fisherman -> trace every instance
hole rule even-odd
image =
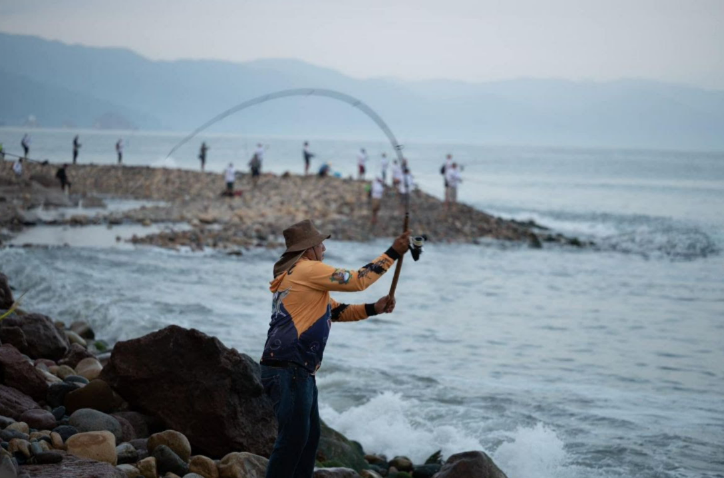
[[[409,201],[410,192],[415,189],[416,185],[413,177],[411,172],[409,168],[405,167],[403,173],[402,177],[398,185],[398,192],[400,196],[400,206],[403,213],[407,208]]]
[[[205,168],[206,158],[207,152],[209,148],[206,144],[205,142],[202,142],[200,149],[199,156],[198,156],[201,163],[201,171],[204,172]]]
[[[457,163],[453,162],[451,166],[446,171],[445,177],[446,181],[445,210],[447,210],[454,207],[457,201],[457,189],[462,180]]]
[[[386,183],[386,175],[389,163],[389,159],[387,157],[386,153],[382,153],[380,163],[381,177],[383,184]]]
[[[124,147],[122,138],[119,138],[119,139],[116,144],[115,147],[117,154],[118,160],[118,164],[121,165],[122,163],[123,147]]]
[[[71,184],[68,180],[66,172],[67,164],[63,164],[57,171],[55,176],[60,182],[61,189],[65,194],[69,194]]]
[[[23,158],[26,159],[28,158],[30,147],[31,141],[30,136],[26,133],[25,133],[21,141],[21,145],[23,149],[24,153]]]
[[[82,145],[79,141],[79,137],[80,136],[76,135],[73,140],[73,159],[72,163],[75,165],[77,162],[79,151]]]
[[[18,157],[16,161],[14,162],[13,166],[13,170],[17,179],[21,179],[23,174],[23,159],[22,157]]]
[[[262,157],[257,150],[249,162],[251,172],[252,182],[252,187],[256,187],[259,179],[262,163]]]
[[[235,196],[234,195],[235,170],[233,164],[234,163],[229,163],[229,164],[225,171],[226,190],[225,194],[231,197]]]
[[[269,149],[269,145],[264,145],[261,143],[257,143],[257,146],[255,151],[255,155],[258,159],[260,164],[260,168],[263,163],[265,151]]]
[[[331,165],[329,162],[325,162],[319,169],[318,174],[319,177],[327,177],[329,174],[331,169]]]
[[[380,209],[385,187],[384,181],[382,177],[378,177],[372,182],[371,189],[371,203],[372,215],[371,222],[373,226],[377,224],[378,213]]]
[[[364,179],[365,174],[366,170],[366,164],[368,157],[365,149],[361,148],[357,156],[358,170],[358,179]]]
[[[305,176],[308,175],[311,159],[315,156],[310,150],[308,141],[304,141],[303,152],[303,156],[305,164]]]
[[[332,323],[358,321],[378,314],[393,312],[395,305],[394,297],[384,296],[374,303],[351,305],[339,303],[330,297],[330,291],[349,292],[365,290],[380,278],[409,248],[409,230],[397,237],[391,247],[380,256],[358,270],[336,268],[323,262],[326,248],[322,242],[331,236],[320,233],[308,219],[283,230],[287,248],[274,267],[274,279],[269,286],[273,295],[271,320],[261,362],[261,380],[266,394],[271,398],[278,423],[278,435],[267,466],[266,478],[312,478],[320,433],[317,389],[315,375],[320,366]]]
[[[4,160],[5,156],[5,154],[2,142],[0,142],[0,160]]]
[[[440,173],[443,177],[444,181],[444,186],[446,194],[447,194],[447,186],[448,188],[447,178],[446,174],[452,164],[452,157],[451,153],[446,155],[445,163],[441,166]]]

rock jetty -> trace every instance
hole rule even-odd
[[[0,274],[0,323],[0,477],[11,478],[263,478],[276,435],[276,422],[271,404],[261,388],[259,367],[249,356],[224,346],[219,340],[192,329],[171,326],[139,338],[115,344],[111,352],[86,323],[78,321],[68,325],[46,316],[17,309],[7,277]],[[442,460],[438,451],[424,463],[415,464],[406,457],[365,454],[362,446],[323,424],[314,478],[507,478],[483,451],[468,451]]]
[[[13,177],[9,162],[0,163],[0,228],[17,229],[43,222],[32,213],[36,207],[66,207],[80,202],[99,204],[98,197],[130,198],[165,202],[160,206],[143,207],[126,212],[103,212],[90,215],[76,214],[59,222],[72,225],[137,223],[148,225],[155,223],[184,223],[191,227],[133,238],[133,242],[171,248],[188,247],[195,250],[210,248],[231,251],[258,246],[276,247],[282,243],[282,229],[304,218],[312,218],[319,229],[327,231],[337,240],[367,241],[379,237],[392,238],[400,232],[403,215],[399,195],[390,186],[386,189],[377,226],[371,226],[371,210],[367,190],[369,183],[358,180],[328,177],[264,174],[254,187],[248,174],[238,174],[235,186],[239,195],[223,197],[224,183],[221,174],[177,169],[120,166],[77,165],[67,168],[73,194],[69,197],[62,194],[53,177],[56,166],[33,163],[27,165],[25,179],[19,180]],[[584,245],[580,240],[553,233],[534,223],[524,223],[498,218],[461,203],[451,211],[445,211],[442,201],[422,191],[413,191],[410,202],[410,229],[416,234],[425,234],[434,242],[476,243],[485,239],[521,241],[537,248],[548,242],[579,246]]]

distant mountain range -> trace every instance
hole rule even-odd
[[[23,125],[32,114],[40,126],[110,127],[133,125],[142,129],[189,131],[229,107],[256,96],[288,88],[313,87],[334,89],[361,99],[380,114],[403,142],[413,140],[537,145],[672,148],[707,150],[724,150],[724,92],[645,80],[623,80],[607,82],[525,79],[478,83],[443,80],[411,82],[388,79],[354,79],[335,71],[295,60],[273,59],[241,63],[205,60],[151,61],[127,49],[82,47],[33,37],[0,33],[0,125]],[[321,98],[289,98],[257,106],[221,122],[214,131],[261,135],[284,135],[345,138],[380,137],[375,125],[348,105]]]

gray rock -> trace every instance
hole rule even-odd
[[[62,425],[57,427],[52,431],[57,433],[60,435],[64,442],[66,442],[68,438],[80,432],[73,426],[66,425]]]
[[[0,430],[0,438],[3,441],[8,442],[13,439],[22,439],[26,440],[29,439],[29,435],[16,430]]]
[[[38,442],[31,442],[30,445],[30,452],[32,455],[36,455],[41,453],[44,451],[43,449]]]
[[[17,421],[12,418],[4,416],[0,416],[0,429],[4,429],[9,425],[16,422]]]
[[[56,420],[62,420],[66,413],[66,409],[64,406],[60,406],[55,408],[51,411]]]
[[[73,383],[83,384],[85,385],[89,384],[89,380],[84,377],[77,375],[69,375],[64,378],[64,382]]]
[[[122,430],[121,426],[117,420],[109,415],[99,411],[87,408],[75,411],[70,417],[69,424],[74,427],[80,432],[99,431],[108,431],[114,434],[118,443],[122,441]]]
[[[438,472],[439,472],[442,466],[441,464],[425,464],[423,465],[417,465],[412,473],[413,478],[431,478]]]
[[[152,456],[156,459],[157,468],[159,475],[163,474],[167,472],[171,472],[181,476],[188,474],[188,465],[175,453],[171,449],[165,445],[160,445],[154,449]]]
[[[181,478],[204,478],[203,476],[195,473],[189,473],[185,475]]]
[[[118,464],[130,464],[138,462],[138,453],[136,449],[129,443],[122,443],[116,447],[116,451],[118,462]]]

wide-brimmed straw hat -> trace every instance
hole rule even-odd
[[[319,232],[310,220],[304,220],[291,226],[283,231],[285,241],[287,248],[279,260],[274,266],[274,277],[289,270],[301,257],[307,249],[316,246],[332,236]]]

